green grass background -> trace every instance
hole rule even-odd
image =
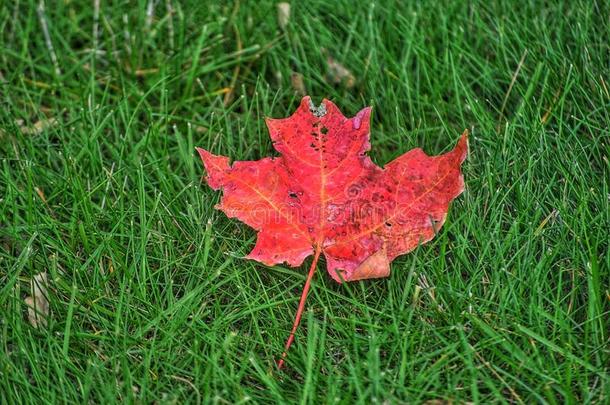
[[[610,399],[609,365],[610,93],[610,4],[606,1],[306,1],[292,2],[292,17],[285,31],[279,28],[274,1],[122,1],[78,1],[19,1],[0,2],[0,403],[28,403],[363,403],[608,403]],[[464,128],[471,129],[471,153],[465,165],[466,192],[453,203],[445,226],[435,240],[393,262],[391,278],[338,285],[322,270],[316,275],[305,314],[284,373],[271,372],[290,329],[307,268],[267,267],[240,258],[253,247],[254,232],[212,208],[220,196],[201,183],[202,165],[193,152],[196,145],[243,160],[274,154],[262,118],[288,116],[300,102],[289,80],[292,72],[302,73],[307,91],[316,102],[329,97],[349,116],[372,104],[372,159],[382,165],[415,146],[435,154],[451,148]],[[33,275],[49,272],[51,313],[48,328],[35,329],[28,323],[24,301]],[[357,81],[352,88],[328,79],[327,54],[350,69]]]

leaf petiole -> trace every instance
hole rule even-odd
[[[313,276],[315,273],[321,250],[321,244],[317,243],[314,256],[300,299],[296,315],[290,334],[286,342],[284,350],[280,359],[277,364],[279,370],[283,367],[287,353],[294,340],[295,333],[300,323],[306,300]]]

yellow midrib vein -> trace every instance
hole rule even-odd
[[[317,239],[316,243],[321,246],[323,242],[323,231],[326,221],[325,219],[326,215],[326,189],[325,191],[326,183],[326,174],[324,168],[324,160],[323,141],[322,143],[323,135],[318,128],[320,139],[318,146],[319,153],[320,187],[320,227],[318,231]]]

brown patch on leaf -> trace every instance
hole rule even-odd
[[[366,259],[356,268],[352,274],[351,280],[353,281],[357,280],[388,277],[390,273],[390,266],[385,247],[384,247]]]

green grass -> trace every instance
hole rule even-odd
[[[448,402],[603,403],[610,401],[609,361],[610,97],[610,5],[605,1],[404,2],[293,1],[293,15],[285,32],[278,27],[274,2],[156,1],[148,18],[148,2],[105,2],[96,14],[93,1],[49,1],[41,14],[32,0],[1,3],[0,9],[0,403],[245,403],[249,402],[352,403]],[[271,373],[291,326],[310,259],[301,268],[267,267],[241,258],[253,247],[255,232],[212,209],[220,195],[201,183],[202,166],[193,149],[199,145],[244,161],[273,154],[263,118],[288,116],[300,102],[290,83],[291,72],[302,73],[308,93],[317,101],[328,97],[350,116],[366,105],[374,106],[371,157],[381,165],[417,145],[434,154],[450,149],[464,128],[471,129],[471,153],[465,165],[467,191],[452,204],[447,223],[436,239],[392,263],[391,278],[338,285],[322,270],[316,275],[302,324],[283,373]],[[24,300],[34,274],[49,272],[51,313],[48,328],[35,329],[28,323]],[[327,79],[326,54],[351,69],[357,82],[351,89]]]

